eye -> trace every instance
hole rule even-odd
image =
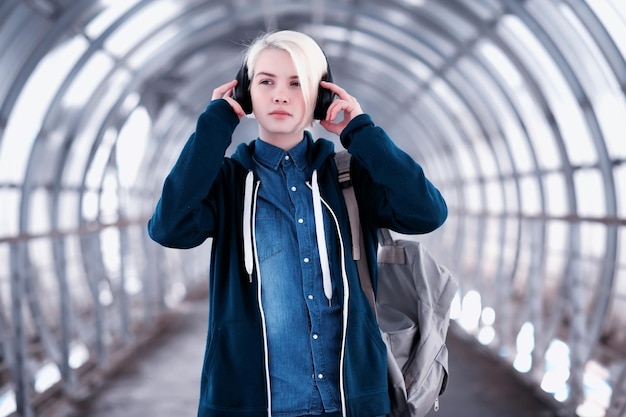
[[[291,84],[291,86],[295,87],[299,87],[301,86],[300,82],[296,80],[297,81],[292,81]]]
[[[259,82],[260,85],[270,85],[272,84],[272,80],[268,79],[261,79]]]

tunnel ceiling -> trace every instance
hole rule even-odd
[[[582,372],[591,359],[607,365],[626,355],[626,164],[625,122],[626,118],[626,6],[623,0],[257,0],[208,1],[190,0],[4,0],[0,2],[0,330],[11,332],[11,322],[23,323],[41,340],[56,327],[47,322],[42,292],[66,294],[48,305],[50,321],[69,313],[57,306],[76,297],[84,310],[116,304],[116,297],[103,290],[101,279],[113,288],[118,277],[151,267],[156,275],[178,264],[196,270],[183,254],[160,253],[145,240],[145,220],[152,212],[163,181],[216,86],[235,78],[246,45],[265,30],[292,29],[308,33],[323,46],[335,78],[394,140],[419,161],[447,199],[450,215],[445,227],[424,238],[431,249],[459,278],[462,296],[478,293],[482,307],[493,308],[498,319],[492,343],[502,352],[515,352],[515,338],[530,322],[535,330],[535,362],[558,337],[570,343],[574,376],[570,395],[583,399]],[[232,147],[257,137],[253,121],[244,118],[235,133]],[[165,280],[160,287],[164,294],[180,293],[181,283]],[[19,351],[20,338],[1,339],[6,352]],[[475,321],[464,326],[478,335],[480,325]],[[149,286],[133,275],[139,291]],[[331,135],[314,126],[316,136]]]

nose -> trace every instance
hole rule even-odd
[[[273,100],[275,104],[287,104],[289,101],[288,95],[287,93],[288,89],[284,86],[279,84],[278,83],[274,91],[274,96]]]

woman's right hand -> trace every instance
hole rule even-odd
[[[224,99],[230,104],[234,111],[240,119],[244,117],[245,113],[241,106],[237,101],[232,98],[234,88],[238,82],[237,80],[233,80],[220,86],[214,89],[212,96],[212,100],[220,99]]]

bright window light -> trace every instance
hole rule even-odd
[[[604,417],[609,407],[613,391],[609,383],[610,376],[607,368],[595,361],[590,361],[586,363],[583,379],[584,383],[585,399],[583,403],[577,408],[577,415],[580,417]]]
[[[58,367],[53,362],[48,362],[41,367],[35,374],[34,381],[34,387],[36,392],[41,393],[45,392],[55,384],[61,380],[61,375]]]
[[[481,315],[481,319],[482,323],[486,326],[492,326],[495,322],[496,314],[494,309],[490,307],[485,307]]]
[[[603,26],[611,35],[613,40],[621,51],[622,56],[626,56],[626,27],[624,23],[626,20],[626,3],[622,0],[588,0],[587,3],[602,22]]]
[[[91,96],[101,81],[111,69],[114,64],[112,59],[102,52],[96,52],[83,67],[76,77],[73,81],[64,98],[63,104],[68,107],[79,108],[84,105]]]
[[[102,5],[105,6],[105,10],[94,18],[86,27],[85,32],[89,37],[94,38],[98,37],[117,20],[125,13],[137,4],[141,0],[128,0],[124,1],[114,0],[101,0]]]
[[[16,400],[15,396],[15,392],[12,390],[3,392],[0,396],[0,417],[7,417],[14,414],[17,410]]]
[[[517,351],[513,366],[518,371],[524,373],[529,372],[532,368],[532,353],[535,347],[534,326],[531,322],[527,322],[522,325],[516,339],[516,351]]]
[[[569,393],[569,388],[567,382],[570,375],[570,350],[568,345],[560,340],[556,339],[551,341],[545,355],[546,371],[541,383],[541,387],[544,391],[553,395],[555,399],[562,402],[568,399]]]
[[[178,2],[162,0],[151,2],[132,17],[123,23],[109,38],[105,43],[105,48],[113,54],[121,57],[125,55],[149,34],[159,28],[167,24],[167,21],[179,14],[184,4]]]
[[[121,187],[131,187],[134,183],[142,160],[141,156],[145,153],[146,146],[148,142],[152,122],[148,113],[144,107],[138,107],[130,116],[125,124],[120,131],[117,141],[116,148],[116,158],[118,166],[118,173]]]
[[[70,349],[69,360],[69,364],[71,368],[76,369],[80,368],[84,363],[86,363],[89,358],[89,352],[86,346],[81,342],[76,342],[72,344]]]
[[[462,300],[462,314],[459,322],[462,327],[471,332],[477,330],[481,312],[481,295],[476,291],[469,291]]]
[[[484,327],[479,331],[478,338],[477,338],[480,343],[484,345],[488,345],[494,341],[496,336],[495,329],[490,326],[486,326],[488,327]]]
[[[13,112],[9,115],[4,138],[0,148],[0,182],[13,182],[19,184],[23,182],[26,166],[34,143],[52,100],[74,64],[87,47],[86,41],[80,37],[74,37],[50,52],[40,62],[25,85],[17,101]]]

